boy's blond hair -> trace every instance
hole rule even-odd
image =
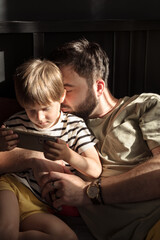
[[[48,60],[33,59],[24,63],[17,68],[14,80],[15,84],[15,90],[17,99],[19,103],[22,107],[36,103],[42,105],[47,105],[51,103],[51,101],[60,101],[60,100],[64,93],[64,88],[62,80],[62,76],[60,71],[58,67],[52,62]]]

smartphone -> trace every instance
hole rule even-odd
[[[17,147],[32,150],[37,151],[44,152],[43,146],[46,141],[52,141],[56,142],[56,138],[54,137],[39,133],[33,132],[29,132],[21,130],[20,130],[9,128],[12,129],[14,133],[18,134],[19,138],[19,142],[17,146]]]

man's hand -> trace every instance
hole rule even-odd
[[[35,178],[39,185],[41,182],[41,178],[44,177],[42,176],[47,174],[51,171],[62,172],[64,172],[64,164],[62,160],[58,160],[53,162],[53,161],[47,159],[33,158],[32,160],[33,164],[32,168]]]
[[[15,148],[16,146],[17,148],[18,140],[18,135],[16,134],[14,134],[13,130],[9,130],[6,128],[5,127],[3,124],[0,129],[0,151],[9,151]]]
[[[40,184],[43,190],[42,191],[42,197],[48,199],[48,194],[52,192],[53,207],[58,208],[64,205],[76,206],[80,206],[91,203],[90,199],[87,197],[86,192],[86,188],[89,184],[90,183],[84,181],[79,177],[72,174],[63,173],[55,172],[50,172],[49,174],[45,174],[42,178]]]

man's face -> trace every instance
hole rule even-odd
[[[97,105],[97,102],[94,90],[93,89],[89,89],[85,78],[81,77],[69,66],[64,66],[66,67],[61,68],[61,71],[63,76],[64,86],[66,90],[66,97],[63,103],[62,104],[62,111],[72,113],[80,117],[84,118],[88,118]]]

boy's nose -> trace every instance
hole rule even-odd
[[[37,115],[37,119],[40,121],[42,121],[45,117],[44,113],[42,112],[44,111],[38,111]]]

